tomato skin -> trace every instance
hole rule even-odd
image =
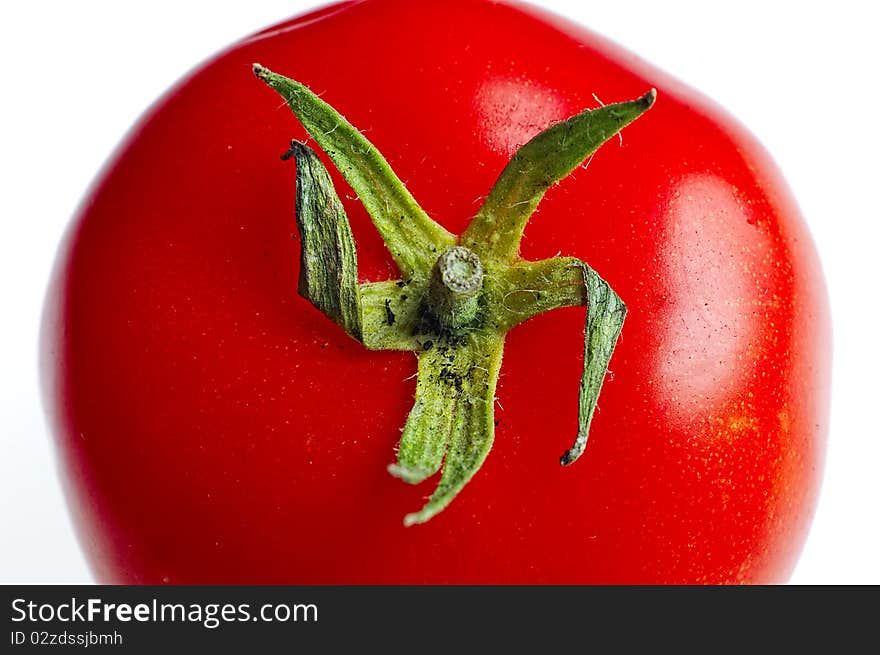
[[[134,129],[83,203],[60,250],[46,302],[41,363],[46,404],[79,537],[99,582],[114,583],[773,583],[787,580],[804,541],[819,489],[828,416],[830,327],[823,277],[809,235],[781,175],[757,142],[734,120],[688,88],[584,29],[530,8],[473,0],[426,2],[370,0],[336,6],[251,37],[201,67],[169,92]],[[571,308],[539,316],[509,333],[499,388],[495,445],[482,469],[449,507],[425,525],[404,529],[401,517],[421,506],[433,484],[409,487],[385,472],[413,398],[415,359],[410,353],[367,352],[296,294],[299,253],[295,233],[293,167],[278,160],[289,139],[306,135],[277,97],[249,73],[254,61],[308,84],[367,134],[432,218],[460,233],[515,148],[548,124],[586,108],[659,89],[655,107],[547,196],[526,231],[522,256],[534,260],[561,252],[587,260],[627,302],[629,313],[582,459],[564,470],[558,460],[576,432],[584,309]],[[391,279],[395,268],[361,206],[330,165],[352,223],[362,280]]]

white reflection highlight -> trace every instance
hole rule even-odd
[[[774,298],[768,264],[773,239],[760,222],[761,208],[744,203],[730,184],[710,174],[685,178],[670,198],[663,221],[667,231],[661,250],[661,271],[667,292],[657,319],[663,327],[657,337],[655,389],[669,412],[686,423],[695,418],[695,410],[716,411],[748,382],[745,377],[753,374],[761,356],[763,306]]]
[[[567,102],[553,90],[543,86],[533,80],[523,80],[512,77],[496,77],[486,81],[475,96],[475,109],[479,117],[475,122],[481,131],[480,137],[491,150],[507,158],[511,157],[518,148],[555,121],[564,120],[571,114]]]

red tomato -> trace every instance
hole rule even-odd
[[[802,546],[817,498],[828,418],[829,315],[820,265],[798,209],[773,162],[741,125],[698,94],[593,33],[535,9],[485,1],[370,0],[335,5],[265,30],[212,59],[171,90],[137,125],[89,193],[60,251],[46,304],[41,363],[48,409],[78,535],[99,581],[109,583],[771,583],[787,580]],[[576,430],[584,309],[568,308],[539,316],[509,332],[497,395],[495,444],[483,467],[449,507],[424,525],[404,527],[401,518],[422,504],[433,483],[409,486],[386,473],[416,388],[412,353],[367,351],[296,294],[300,247],[294,237],[294,166],[278,160],[290,138],[307,136],[286,106],[250,72],[256,61],[307,84],[367,134],[432,219],[460,234],[515,149],[548,125],[598,103],[631,99],[656,86],[656,106],[548,194],[525,234],[522,256],[534,260],[561,252],[585,260],[608,280],[630,309],[582,459],[565,469],[558,462]],[[392,279],[397,270],[359,202],[328,162],[353,226],[362,280]]]

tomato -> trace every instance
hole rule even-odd
[[[828,419],[829,315],[820,265],[804,223],[779,171],[756,140],[731,117],[690,89],[593,33],[536,9],[480,0],[435,1],[371,0],[333,5],[246,38],[187,76],[142,118],[89,192],[60,249],[45,305],[41,358],[45,401],[78,534],[98,581],[109,583],[772,583],[786,581],[803,544],[818,495]],[[534,317],[508,332],[497,390],[494,444],[482,467],[449,506],[424,524],[405,527],[401,518],[424,503],[435,482],[407,485],[387,473],[417,388],[413,353],[364,348],[297,294],[301,241],[296,236],[294,165],[278,160],[291,138],[308,136],[286,105],[250,73],[255,61],[297,78],[364,132],[429,216],[451,233],[462,233],[514,152],[541,130],[586,108],[635,98],[656,87],[657,104],[547,193],[525,231],[521,257],[534,261],[561,253],[590,263],[624,300],[629,310],[602,389],[584,456],[567,468],[558,463],[577,429],[578,382],[582,365],[584,308],[568,307]],[[399,271],[359,199],[322,152],[351,224],[361,281],[396,280]]]

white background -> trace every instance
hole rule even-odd
[[[880,361],[878,326],[880,143],[877,24],[869,2],[796,3],[744,0],[734,3],[633,0],[618,2],[546,0],[539,3],[605,34],[720,102],[755,132],[781,166],[805,214],[823,260],[832,301],[835,340],[832,420],[825,479],[819,509],[792,583],[880,583],[880,430],[877,416]],[[138,115],[188,69],[236,39],[315,5],[309,0],[112,2],[108,1],[8,2],[0,3],[0,293],[0,583],[78,583],[92,580],[71,532],[37,395],[36,344],[40,306],[55,247],[68,220],[99,167]]]

